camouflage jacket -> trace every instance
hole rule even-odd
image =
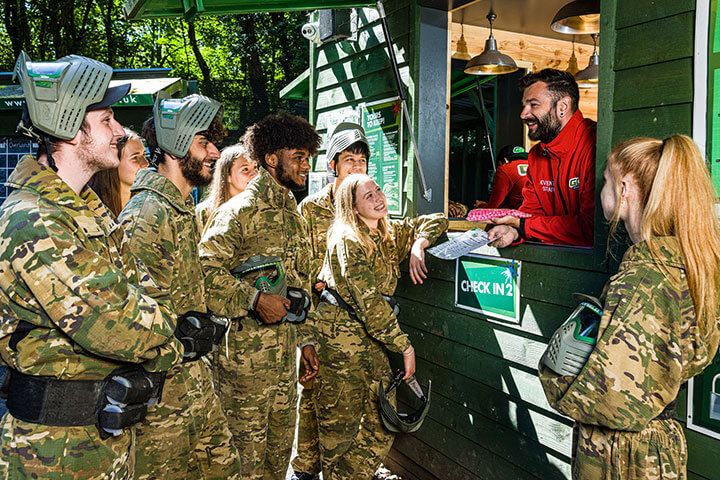
[[[124,231],[121,252],[129,279],[144,287],[149,294],[158,301],[168,301],[176,314],[181,315],[191,310],[206,312],[202,268],[199,261],[198,246],[200,236],[196,221],[192,196],[185,199],[175,185],[165,177],[152,169],[142,169],[138,174],[131,188],[133,196],[117,218]]]
[[[390,239],[382,239],[379,232],[371,232],[363,223],[361,226],[375,242],[375,251],[369,256],[357,239],[347,236],[338,241],[336,245],[329,245],[322,271],[319,278],[340,295],[353,308],[368,334],[391,351],[402,352],[410,346],[410,342],[406,334],[402,332],[396,317],[382,295],[393,296],[400,274],[400,264],[410,253],[413,244],[417,239],[425,237],[431,244],[448,228],[448,221],[443,214],[438,213],[400,221],[390,221]]]
[[[110,213],[91,189],[87,187],[78,195],[49,168],[39,164],[31,157],[24,157],[6,183],[15,189],[6,200],[0,212],[0,357],[12,368],[30,375],[51,376],[62,379],[102,380],[123,362],[144,363],[145,368],[152,371],[167,370],[181,356],[182,348],[174,336],[174,319],[168,310],[162,308],[139,288],[127,282],[118,251],[120,233]],[[12,336],[21,321],[37,326],[14,346]]]
[[[249,280],[237,279],[229,272],[253,255],[277,256],[283,260],[288,285],[309,291],[310,251],[305,222],[297,211],[297,204],[291,192],[277,183],[265,169],[261,168],[259,176],[252,180],[244,192],[240,193],[218,208],[205,228],[200,245],[200,256],[205,275],[206,299],[209,308],[216,314],[231,318],[246,316],[253,298],[257,290]],[[306,324],[299,327],[303,342],[311,336]]]
[[[662,237],[655,240],[660,258],[654,259],[646,242],[635,244],[626,252],[617,274],[609,279],[597,344],[583,369],[577,377],[559,376],[541,365],[540,379],[551,406],[580,423],[603,426],[611,429],[635,432],[642,430],[676,398],[682,384],[702,371],[714,358],[720,339],[717,322],[710,321],[704,331],[700,329],[688,285],[681,252],[675,237]]]
[[[209,200],[206,200],[199,203],[195,208],[195,213],[198,226],[199,232],[203,232],[205,226],[209,221],[210,213],[211,209]]]
[[[307,222],[311,252],[311,280],[316,280],[322,267],[327,247],[327,233],[334,219],[335,213],[335,208],[333,202],[333,184],[332,182],[319,191],[305,198],[300,204],[298,208],[300,213]]]

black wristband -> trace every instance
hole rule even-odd
[[[518,233],[520,238],[524,240],[526,239],[525,222],[526,218],[520,218],[519,221]]]

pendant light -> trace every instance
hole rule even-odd
[[[584,69],[576,74],[575,78],[580,88],[592,88],[597,86],[599,74],[599,56],[597,52],[597,45],[598,33],[591,34],[593,40],[594,46],[593,52],[590,58],[588,66]]]
[[[575,0],[562,7],[556,14],[551,23],[551,29],[559,33],[568,34],[587,34],[598,33],[600,30],[600,0]]]
[[[466,61],[470,60],[472,58],[469,53],[466,41],[464,37],[464,24],[461,23],[461,35],[457,42],[457,48],[456,52],[452,54],[452,58],[461,60]]]
[[[497,17],[492,8],[486,17],[490,24],[490,35],[485,44],[485,49],[481,54],[474,57],[467,63],[464,73],[474,75],[494,75],[510,73],[518,70],[517,64],[511,57],[500,52],[497,48],[497,42],[493,35],[493,23]]]
[[[577,58],[575,54],[575,39],[573,35],[572,46],[572,51],[571,55],[568,60],[568,67],[565,71],[574,76],[580,71],[578,64]]]

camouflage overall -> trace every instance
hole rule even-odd
[[[120,233],[110,213],[91,189],[85,187],[78,195],[49,168],[39,164],[31,157],[24,157],[6,183],[15,189],[0,208],[0,357],[11,369],[31,375],[54,377],[63,380],[102,380],[122,364],[141,363],[149,371],[165,371],[180,359],[182,348],[174,336],[174,316],[136,287],[127,283],[118,251]],[[19,421],[7,413],[2,419],[0,438],[0,478],[109,479],[130,479],[133,474],[133,434],[130,430],[117,437],[101,439],[96,426],[57,427]],[[11,338],[21,320],[36,326],[13,347]]]
[[[206,227],[200,246],[200,254],[206,281],[206,299],[209,308],[217,314],[237,319],[231,329],[225,354],[219,355],[218,372],[220,398],[241,457],[241,474],[243,479],[284,479],[290,458],[295,424],[297,397],[296,347],[313,341],[314,333],[308,322],[297,326],[287,323],[260,326],[254,318],[247,316],[256,289],[249,280],[237,280],[229,271],[253,255],[277,256],[283,260],[288,285],[309,291],[309,249],[304,219],[298,214],[296,200],[287,189],[278,184],[266,170],[261,168],[259,176],[251,182],[246,190],[219,207]],[[237,323],[242,322],[242,331]]]
[[[332,195],[332,182],[316,193],[305,198],[298,207],[300,213],[307,223],[311,253],[311,280],[314,281],[318,277],[327,249],[327,232],[334,219],[335,211]],[[317,474],[321,472],[321,458],[316,410],[313,390],[314,380],[302,384],[299,407],[297,456],[292,460],[293,471]],[[312,296],[315,301],[317,296]]]
[[[597,345],[580,374],[576,377],[558,375],[541,365],[540,378],[547,397],[552,406],[576,421],[576,443],[573,459],[573,478],[585,480],[633,480],[686,479],[687,448],[682,426],[664,409],[676,399],[681,385],[704,369],[712,360],[717,350],[720,334],[716,321],[710,321],[702,331],[696,317],[678,242],[674,237],[661,237],[654,240],[660,256],[654,259],[646,242],[635,244],[626,252],[618,273],[611,278],[607,286]]]
[[[213,388],[210,368],[204,360],[175,365],[168,373],[160,403],[150,407],[146,420],[137,427],[136,476],[137,480],[154,479],[216,479],[239,478],[239,459],[218,397]],[[121,252],[131,281],[139,283],[157,300],[168,304],[178,316],[191,310],[205,312],[204,287],[198,253],[199,234],[196,222],[192,198],[183,199],[181,193],[170,180],[151,169],[144,169],[139,172],[131,189],[133,196],[121,213],[118,219],[124,230]]]
[[[409,255],[413,242],[422,236],[432,243],[447,229],[448,221],[441,213],[391,223],[390,239],[383,239],[378,232],[371,232],[362,224],[375,243],[375,251],[369,256],[356,238],[346,237],[329,246],[320,279],[337,292],[356,312],[358,319],[354,319],[344,310],[323,302],[318,306],[317,320],[320,342],[319,356],[322,367],[317,379],[316,410],[319,426],[323,475],[326,480],[364,479],[371,478],[391,448],[394,435],[383,427],[378,410],[379,382],[388,383],[392,376],[386,351],[401,353],[411,346],[409,338],[401,329],[397,319],[382,295],[393,295],[400,275],[399,263]]]

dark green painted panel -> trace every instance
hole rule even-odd
[[[359,82],[368,81],[376,81],[372,74],[378,74],[391,79],[392,72],[390,69],[390,62],[384,50],[376,49],[364,55],[350,57],[341,62],[334,63],[329,67],[317,70],[317,89],[321,91],[331,87],[337,86],[343,83],[351,80]],[[404,62],[399,64],[401,74],[407,75],[408,65]]]
[[[394,82],[391,76],[380,73],[375,73],[363,78],[359,80],[353,80],[345,82],[334,88],[316,93],[317,97],[316,106],[318,110],[331,107],[360,101],[370,97],[381,96],[385,96],[389,97],[395,94]]]
[[[615,69],[620,70],[693,56],[693,37],[687,33],[694,30],[694,12],[687,12],[681,14],[623,29],[617,31],[617,43],[623,47],[615,51]]]
[[[572,308],[550,304],[534,300],[521,299],[521,308],[522,316],[519,325],[501,321],[487,321],[483,315],[453,306],[453,300],[449,302],[435,296],[429,297],[426,292],[416,289],[408,288],[403,291],[403,296],[395,295],[401,306],[400,320],[422,330],[465,344],[471,345],[484,332],[498,331],[503,335],[508,334],[537,340],[548,339],[561,323],[571,313]]]
[[[431,475],[434,474],[433,479],[442,480],[452,479],[455,480],[480,480],[480,478],[467,469],[461,466],[419,439],[413,435],[398,435],[395,440],[391,456],[395,456],[395,451],[399,451],[409,459],[424,467]]]
[[[720,441],[711,438],[698,432],[685,429],[685,433],[688,445],[688,470],[712,480],[720,480],[720,468],[719,464],[720,454]]]
[[[511,376],[505,384],[506,392],[496,389],[420,358],[417,363],[417,376],[422,381],[432,380],[433,396],[440,394],[477,415],[504,427],[511,429],[532,441],[565,456],[569,456],[571,451],[572,421],[553,411],[545,410],[528,401],[521,400],[525,393],[515,389]],[[432,403],[429,415],[437,419],[436,406]],[[503,372],[497,372],[498,376]]]
[[[696,474],[692,472],[688,472],[687,480],[711,480],[705,477],[701,476]],[[717,478],[713,479],[712,480],[717,480]]]
[[[692,11],[695,9],[695,0],[619,0],[617,2],[616,25],[617,29],[655,20],[685,12]],[[622,44],[619,44],[618,49],[623,48]]]
[[[675,133],[691,134],[692,126],[692,103],[676,105],[628,110],[615,113],[616,128],[613,132],[613,143],[616,144],[622,141],[638,136],[646,136],[664,138]]]
[[[615,72],[615,97],[613,107],[615,111],[639,108],[692,102],[693,83],[692,74],[692,57],[678,60]]]
[[[513,464],[487,450],[480,447],[430,418],[426,418],[423,427],[414,435],[421,441],[431,445],[441,454],[447,457],[473,473],[483,480],[514,479],[521,480],[538,478],[516,464],[522,463],[517,461]],[[444,479],[450,478],[441,472],[433,471],[434,474]]]
[[[564,479],[570,477],[569,458],[565,457],[560,458],[554,452],[511,429],[505,427],[473,412],[468,409],[449,400],[441,395],[433,395],[434,413],[432,419],[472,442],[479,447],[492,452],[512,464],[522,458],[522,467],[543,479]]]
[[[392,450],[385,459],[383,463],[385,467],[395,474],[400,476],[404,480],[437,480],[437,477],[428,471],[423,467],[424,463],[420,461],[416,461],[402,453],[397,448]],[[472,476],[473,480],[476,480],[476,477]],[[465,471],[468,476],[470,472]],[[455,464],[455,466],[460,467]]]

